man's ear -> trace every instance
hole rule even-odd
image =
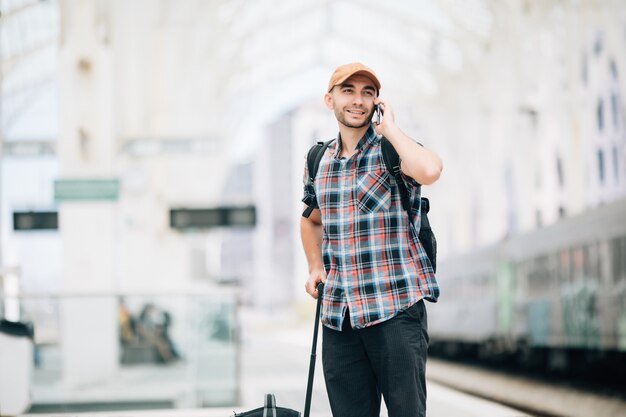
[[[330,93],[326,93],[324,96],[324,102],[327,108],[332,110],[333,109],[333,105],[334,103],[332,95]]]

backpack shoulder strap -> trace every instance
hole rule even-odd
[[[322,158],[325,152],[328,147],[335,139],[324,142],[320,141],[313,145],[308,152],[307,156],[308,182],[311,186],[313,184]],[[309,217],[312,211],[318,207],[317,200],[310,205],[305,210],[302,215],[307,218]]]
[[[382,155],[387,169],[395,178],[400,192],[403,207],[410,217],[410,213],[411,203],[409,194],[402,176],[399,156],[391,143],[384,137],[381,139]],[[437,245],[435,237],[430,226],[430,223],[427,215],[430,209],[430,203],[427,197],[421,197],[420,207],[421,217],[420,229],[418,233],[418,238],[422,244],[434,271],[436,271],[436,259]]]
[[[307,165],[309,177],[309,182],[313,183],[319,167],[320,163],[325,151],[328,147],[334,140],[334,139],[324,142],[320,141],[311,147],[307,155]]]
[[[409,194],[404,181],[402,178],[400,158],[397,152],[389,140],[382,136],[381,142],[383,159],[387,170],[394,176],[400,192],[403,207],[407,212],[410,210],[411,204]]]

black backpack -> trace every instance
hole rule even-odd
[[[398,153],[390,142],[383,136],[381,142],[383,159],[387,170],[392,174],[396,181],[400,194],[403,207],[410,217],[410,213],[411,203],[409,194],[401,175],[400,159]],[[430,204],[427,198],[421,197],[421,224],[418,236],[420,242],[424,248],[434,271],[436,271],[436,262],[437,246],[436,239],[432,230],[430,224],[427,214],[430,208]],[[309,176],[308,181],[312,185],[318,170],[320,162],[327,148],[335,139],[324,142],[318,142],[311,147],[307,155],[307,165]],[[316,199],[305,210],[302,215],[308,218],[313,210],[319,207]]]

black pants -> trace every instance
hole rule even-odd
[[[422,300],[413,306],[389,320],[364,329],[352,329],[347,311],[341,332],[323,327],[323,350],[322,354],[324,375],[332,412],[334,417],[380,417],[381,393],[384,398],[390,417],[425,417],[426,395],[425,371],[428,343],[426,309]]]

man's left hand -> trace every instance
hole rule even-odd
[[[389,103],[376,97],[373,104],[378,104],[382,112],[382,120],[380,124],[373,123],[377,133],[382,135],[388,137],[392,131],[396,128],[395,123],[393,112]],[[376,116],[374,114],[373,120],[375,121]]]

